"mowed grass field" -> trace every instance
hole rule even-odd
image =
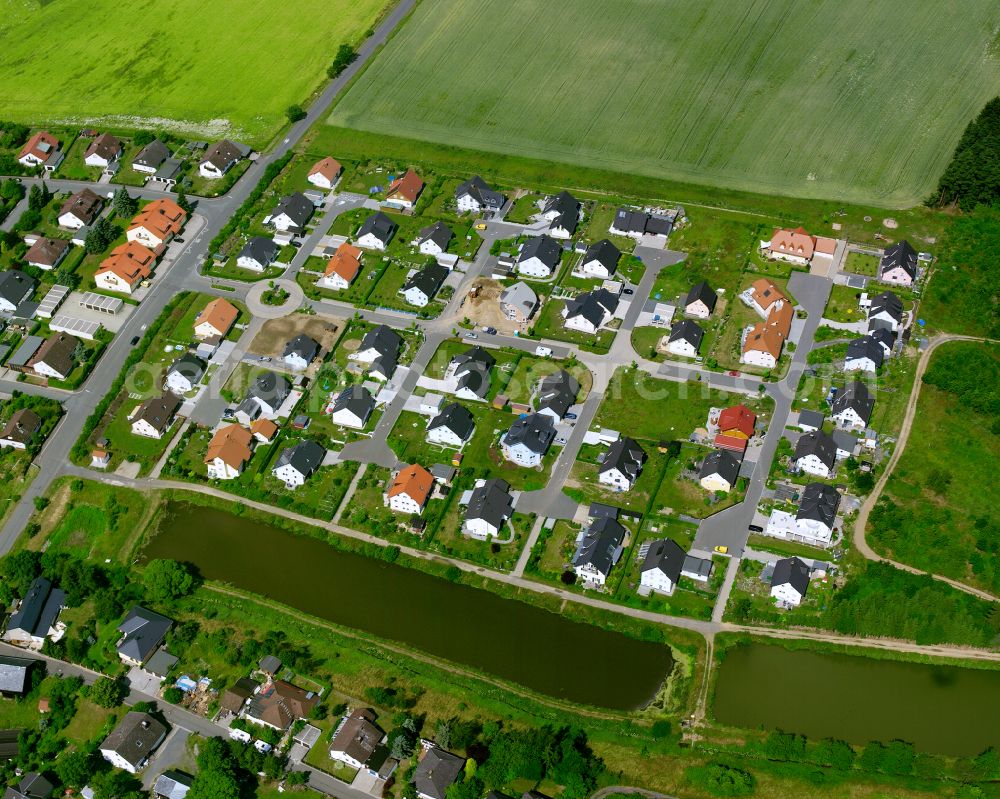
[[[208,138],[226,135],[262,146],[282,124],[287,106],[304,101],[325,79],[325,70],[341,42],[358,43],[389,0],[297,0],[293,5],[277,0],[174,0],[138,1],[5,0],[0,18],[0,118],[35,124],[62,122],[104,124],[126,127],[164,127]]]
[[[913,3],[908,0],[809,2],[798,0],[704,0],[695,4],[668,0],[600,0],[423,0],[415,13],[337,105],[329,118],[330,124],[466,147],[748,191],[905,207],[924,199],[933,188],[966,124],[1000,88],[1000,6],[992,0],[966,0],[960,14],[950,14],[941,3]]]

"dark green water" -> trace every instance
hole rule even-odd
[[[674,665],[668,647],[637,640],[587,624],[576,623],[548,611],[475,588],[452,583],[422,572],[339,551],[319,540],[293,534],[221,511],[181,503],[169,503],[159,531],[143,552],[145,559],[167,558],[194,563],[206,579],[223,581],[324,619],[414,647],[428,654],[475,668],[545,694],[575,702],[616,709],[632,709],[648,703]]]
[[[713,712],[716,719],[728,725],[750,728],[780,729],[818,739],[833,737],[861,745],[875,739],[886,742],[896,738],[911,742],[922,751],[957,756],[975,755],[990,746],[1000,746],[1000,671],[938,666],[791,649],[751,643],[728,651],[717,677]]]

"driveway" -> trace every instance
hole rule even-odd
[[[191,732],[184,727],[174,726],[161,746],[157,749],[149,763],[144,770],[142,781],[145,790],[151,789],[158,776],[167,770],[181,765],[187,760],[187,740]]]

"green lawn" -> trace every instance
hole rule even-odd
[[[697,472],[690,467],[697,465],[709,452],[708,448],[693,444],[683,444],[679,458],[670,459],[659,489],[653,501],[653,512],[664,514],[684,514],[697,518],[703,518],[731,506],[742,500],[742,494],[740,489],[716,496],[703,489],[694,477],[686,477],[684,471]],[[746,482],[742,478],[739,483]]]
[[[852,273],[872,277],[876,276],[880,259],[877,256],[859,252],[849,251],[846,257],[845,270]]]
[[[220,1],[170,0],[156,4],[124,6],[108,0],[84,4],[40,3],[7,4],[5,15],[4,46],[0,55],[0,116],[34,124],[57,121],[78,125],[87,122],[123,128],[171,128],[211,139],[225,135],[263,146],[284,122],[288,105],[302,102],[320,85],[339,42],[358,43],[386,4],[384,0],[356,0],[330,3],[325,0],[302,0],[290,16],[286,7],[266,0],[250,0],[236,7]],[[258,39],[267,30],[267,58],[246,58],[246,43]],[[206,27],[206,19],[225,20],[225,24]]]
[[[579,345],[586,350],[599,353],[604,353],[608,351],[618,330],[613,329],[601,329],[594,335],[565,328],[562,313],[565,304],[564,300],[554,298],[549,300],[537,314],[534,325],[534,332],[538,337],[557,340]]]
[[[583,445],[571,473],[570,481],[567,485],[571,494],[580,493],[587,504],[595,501],[633,510],[641,513],[645,513],[665,471],[668,459],[667,455],[659,452],[650,442],[643,441],[641,444],[648,458],[635,485],[628,492],[619,492],[612,490],[598,482],[598,457],[606,453],[607,447]]]
[[[857,322],[867,318],[865,313],[859,309],[858,302],[861,291],[845,285],[836,284],[832,286],[832,290],[823,314],[824,318],[839,322]],[[845,331],[844,337],[851,338],[854,334]]]

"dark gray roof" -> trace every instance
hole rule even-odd
[[[318,354],[320,350],[320,344],[312,338],[303,334],[299,334],[287,342],[283,351],[283,358],[293,354],[297,354],[307,362],[311,362]]]
[[[482,206],[493,209],[499,209],[504,203],[504,196],[490,187],[479,175],[475,175],[457,187],[455,194],[456,200],[468,194],[478,201]]]
[[[588,514],[591,518],[610,518],[617,519],[619,514],[619,508],[600,502],[592,502],[589,507]]]
[[[30,670],[38,660],[9,656],[0,656],[0,692],[6,693],[23,694],[28,686],[27,681]]]
[[[853,434],[843,430],[836,429],[832,431],[831,435],[838,449],[849,453],[853,453],[858,444],[858,437]]]
[[[518,258],[518,264],[536,257],[551,269],[555,269],[560,260],[562,250],[558,242],[546,235],[530,238],[523,246]]]
[[[903,304],[901,299],[897,295],[890,291],[885,291],[872,298],[869,316],[872,316],[882,312],[886,313],[897,322],[901,321],[903,310]]]
[[[718,474],[731,485],[734,485],[739,474],[741,462],[731,451],[718,449],[708,454],[705,458],[699,474],[700,479],[714,474]]]
[[[419,234],[419,240],[421,243],[427,240],[431,240],[435,243],[443,250],[447,249],[448,245],[454,237],[454,234],[450,228],[441,221],[437,221],[432,225],[422,228]]]
[[[136,767],[148,758],[167,732],[166,727],[147,713],[129,711],[122,720],[101,745],[101,749],[106,749],[114,751],[125,760]]]
[[[828,468],[832,469],[836,461],[836,444],[832,438],[821,430],[817,430],[805,434],[799,437],[794,454],[795,460],[814,454]]]
[[[817,428],[821,428],[825,418],[821,412],[805,409],[807,410],[800,410],[798,417],[799,424],[805,424]]]
[[[713,563],[711,559],[705,558],[700,558],[690,554],[686,554],[683,561],[682,572],[698,574],[707,579],[711,574],[713,567]]]
[[[379,355],[373,360],[369,369],[369,374],[383,375],[388,380],[394,373],[398,365],[396,358],[388,355]]]
[[[117,630],[125,635],[116,648],[119,653],[135,661],[145,662],[162,642],[173,623],[171,619],[137,605],[130,610]]]
[[[583,257],[582,263],[586,263],[592,260],[597,260],[608,270],[609,274],[614,274],[621,256],[621,252],[609,239],[604,239],[590,245],[586,251]]]
[[[241,158],[246,157],[247,153],[245,148],[229,140],[222,140],[208,147],[201,161],[210,163],[219,169],[224,170]]]
[[[148,144],[137,154],[132,163],[150,168],[158,168],[171,155],[170,151],[165,144],[158,139],[155,139]]]
[[[418,793],[437,799],[445,799],[448,789],[459,777],[465,765],[465,761],[459,757],[435,746],[428,750],[420,761],[414,773],[413,782]]]
[[[613,225],[616,230],[640,234],[646,233],[658,235],[668,235],[673,225],[666,217],[654,216],[643,211],[621,207],[617,209]]]
[[[854,381],[846,386],[836,397],[831,406],[831,415],[837,415],[850,407],[859,415],[863,422],[867,423],[876,400],[872,397],[866,384],[859,381]]]
[[[599,288],[589,292],[582,293],[566,302],[567,319],[582,315],[586,319],[595,327],[599,327],[604,319],[605,312],[613,314],[617,308],[619,300],[617,296],[603,288]]]
[[[578,200],[566,191],[562,191],[558,194],[550,197],[544,202],[543,213],[547,214],[554,211],[558,214],[552,222],[550,227],[558,227],[565,228],[571,236],[574,233],[578,223],[581,204]]]
[[[625,534],[625,528],[615,519],[604,517],[594,520],[581,539],[572,560],[574,566],[591,565],[604,574],[608,574],[611,568],[618,559]]]
[[[391,218],[379,211],[373,214],[366,219],[359,230],[358,234],[358,238],[371,233],[380,241],[384,244],[387,244],[394,234],[397,228],[396,224]]]
[[[458,375],[470,370],[484,369],[488,372],[495,364],[495,357],[485,349],[480,346],[475,346],[453,357],[452,361],[456,366],[455,374]]]
[[[464,441],[474,431],[474,418],[470,411],[461,405],[453,402],[446,406],[428,425],[428,430],[445,427]]]
[[[283,198],[272,212],[271,216],[274,217],[283,214],[287,215],[297,227],[303,227],[310,219],[315,209],[314,205],[302,192],[295,192]]]
[[[449,274],[449,270],[440,264],[434,263],[413,274],[404,286],[404,291],[414,288],[419,289],[429,299],[433,298]]]
[[[170,367],[168,373],[177,372],[187,378],[192,384],[200,380],[206,369],[206,363],[199,358],[188,353],[176,360]]]
[[[717,301],[717,295],[704,280],[694,285],[689,291],[685,300],[685,307],[699,300],[706,304],[710,312],[713,310]]]
[[[672,539],[663,539],[651,542],[650,546],[641,567],[640,571],[645,572],[656,569],[662,571],[673,583],[677,582],[684,565],[686,555],[683,549]]]
[[[276,675],[281,670],[282,662],[277,656],[271,655],[265,655],[258,663],[260,670],[272,675]]]
[[[902,240],[886,249],[880,261],[880,275],[897,267],[902,268],[912,279],[916,277],[917,271],[917,253],[907,240]]]
[[[347,409],[359,418],[366,420],[376,405],[370,392],[364,386],[354,385],[346,388],[338,395],[334,403],[333,412]]]
[[[326,451],[321,445],[311,440],[305,440],[291,447],[286,447],[281,453],[275,465],[274,470],[286,465],[290,465],[301,474],[308,477],[322,464]]]
[[[16,788],[8,787],[4,795],[4,799],[49,799],[54,790],[54,785],[37,772],[29,772],[21,779]]]
[[[829,527],[833,526],[840,499],[840,494],[834,487],[823,483],[814,482],[807,485],[802,493],[796,518],[801,519],[819,521]]]
[[[895,343],[895,336],[893,332],[886,328],[877,328],[870,331],[868,335],[874,341],[890,351]]]
[[[775,564],[772,575],[771,582],[772,587],[789,584],[803,596],[805,595],[809,584],[809,568],[803,561],[796,557],[780,559]]]
[[[43,577],[38,577],[32,582],[17,611],[12,614],[7,624],[7,630],[20,629],[31,635],[44,637],[55,621],[60,609],[65,606],[65,592],[53,587],[50,581]]]
[[[544,377],[540,384],[537,410],[552,409],[561,419],[575,402],[580,388],[579,382],[565,368]]]
[[[688,341],[696,351],[699,347],[704,336],[704,332],[698,324],[689,319],[684,319],[672,324],[669,342],[680,340]]]
[[[549,416],[536,413],[532,413],[521,418],[514,422],[505,435],[504,443],[509,447],[521,444],[534,453],[542,454],[547,451],[555,436],[555,430],[553,421]]]
[[[364,351],[372,347],[382,355],[390,355],[397,360],[402,344],[402,338],[386,325],[379,325],[367,331],[358,350]]]
[[[872,360],[877,368],[882,365],[884,358],[884,351],[881,345],[871,336],[865,336],[851,341],[848,345],[846,355],[846,360],[850,360],[868,358]]]
[[[513,511],[512,497],[509,492],[510,486],[505,480],[494,478],[485,481],[473,490],[466,514],[466,519],[481,519],[499,529],[505,519],[509,517]]]
[[[0,272],[0,296],[16,307],[27,295],[35,290],[37,283],[34,278],[18,270],[11,269]]]
[[[170,425],[174,415],[182,404],[181,399],[171,392],[164,392],[162,396],[149,398],[141,404],[139,411],[133,419],[135,421],[143,420],[160,433],[164,432]]]
[[[277,255],[279,249],[272,239],[261,236],[250,237],[237,257],[249,257],[265,266],[273,262]]]
[[[266,402],[272,407],[276,408],[283,402],[290,392],[290,384],[285,378],[272,371],[265,371],[256,377],[248,392],[248,396],[258,398]]]
[[[611,444],[599,468],[599,473],[604,473],[616,468],[632,482],[636,480],[647,457],[645,452],[635,440],[624,436]]]

